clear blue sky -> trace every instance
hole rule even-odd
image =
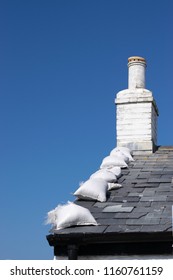
[[[165,145],[173,145],[172,115],[173,101],[172,83],[173,77],[173,2],[168,0],[163,1],[145,0],[43,0],[0,0],[0,191],[0,219],[1,223],[0,236],[0,259],[53,259],[53,250],[48,244],[45,237],[51,227],[43,225],[46,213],[60,203],[65,203],[69,200],[73,200],[72,193],[77,189],[80,181],[86,180],[91,173],[97,170],[102,160],[116,144],[115,137],[115,110],[114,99],[117,92],[127,87],[127,60],[129,56],[137,55],[145,57],[148,63],[146,78],[146,88],[152,90],[160,111],[158,135],[158,144]]]

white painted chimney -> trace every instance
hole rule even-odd
[[[128,89],[118,92],[116,97],[115,102],[117,106],[116,123],[117,139],[117,146],[123,146],[128,147],[133,150],[134,154],[150,153],[154,152],[157,146],[157,123],[158,111],[156,103],[154,99],[151,91],[145,89],[145,77],[146,61],[143,57],[133,56],[128,59]]]

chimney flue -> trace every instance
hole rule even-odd
[[[128,88],[130,89],[141,88],[145,88],[145,75],[146,61],[144,58],[137,56],[133,56],[129,58],[128,59]]]

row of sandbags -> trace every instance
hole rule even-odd
[[[131,152],[128,148],[124,147],[117,147],[112,150],[109,156],[105,157],[102,162],[99,170],[92,174],[88,180],[81,184],[74,194],[77,198],[85,200],[94,200],[102,202],[105,202],[107,198],[107,191],[121,187],[121,185],[116,183],[118,178],[121,176],[121,168],[127,168],[129,162],[133,160]],[[54,230],[57,230],[72,226],[87,225],[97,225],[96,221],[88,209],[70,202],[66,203],[68,204],[63,205],[59,205],[54,209],[47,214],[47,224],[52,224]]]
[[[111,151],[110,155],[104,158],[101,164],[100,169],[91,175],[90,178],[79,187],[74,194],[77,197],[81,199],[87,200],[89,199],[96,200],[101,202],[105,202],[106,198],[107,190],[111,190],[120,187],[120,185],[116,184],[117,180],[121,175],[121,168],[126,168],[128,167],[128,163],[133,160],[131,153],[131,152],[128,148],[124,147],[117,147]]]

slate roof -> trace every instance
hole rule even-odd
[[[134,156],[135,161],[130,163],[128,168],[122,170],[122,176],[118,179],[118,183],[122,184],[122,188],[110,191],[108,195],[107,201],[103,203],[94,201],[76,200],[75,203],[89,209],[92,214],[99,224],[98,226],[84,226],[68,228],[57,231],[47,236],[49,244],[54,247],[59,246],[59,251],[65,252],[65,246],[72,244],[76,244],[89,248],[90,244],[99,244],[99,249],[102,244],[141,242],[160,242],[164,241],[172,245],[172,216],[173,194],[173,146],[167,147],[161,146],[155,153],[148,155],[140,155]],[[109,250],[113,247],[111,246]]]

